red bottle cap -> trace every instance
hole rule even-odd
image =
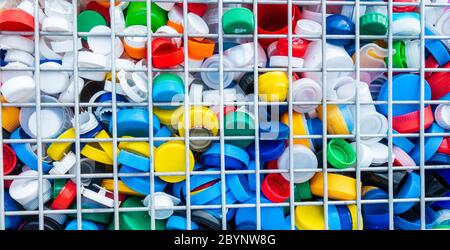
[[[262,188],[262,192],[266,198],[273,202],[282,202],[288,199],[290,193],[289,182],[283,177],[279,174],[278,173],[274,174],[268,174],[264,180],[263,179]]]
[[[443,153],[449,155],[450,155],[450,137],[445,137],[442,142],[440,146],[437,151],[437,153]]]
[[[71,204],[75,198],[76,196],[76,184],[71,181],[68,181],[55,199],[51,205],[51,209],[67,209]]]
[[[415,111],[402,115],[393,117],[393,127],[397,132],[402,133],[411,133],[418,132],[420,129],[420,111]],[[424,110],[424,123],[425,129],[431,126],[434,120],[433,113],[429,104]]]
[[[159,49],[157,52],[153,53],[152,61],[154,67],[162,69],[167,68],[173,67],[177,65],[182,63],[184,60],[184,52],[183,48],[172,48],[172,49],[160,52]]]
[[[265,168],[268,169],[278,169],[278,164],[277,166],[278,159],[276,159],[271,161],[270,161],[267,163]]]
[[[307,40],[299,38],[295,39],[292,39],[292,56],[295,57],[303,58],[309,43]],[[288,39],[286,38],[282,38],[278,40],[276,48],[281,55],[288,56]]]
[[[176,48],[176,46],[172,43],[170,39],[166,38],[157,38],[152,41],[152,53],[162,53],[170,50]]]
[[[393,9],[394,12],[416,12],[416,6],[394,6]],[[413,0],[394,0],[394,2],[400,2],[413,3],[417,1]]]
[[[208,5],[205,3],[188,3],[188,7],[187,8],[188,12],[194,13],[195,14],[199,16],[203,16],[206,12],[208,9]],[[178,6],[183,7],[183,3],[177,3]]]
[[[3,161],[4,175],[7,175],[13,171],[17,163],[17,158],[14,151],[9,145],[3,144]]]
[[[439,64],[436,60],[432,55],[431,55],[427,57],[425,63],[425,68],[436,69],[434,68],[439,68]],[[425,79],[427,79],[436,72],[425,72]]]
[[[21,31],[25,32],[30,31],[34,31],[34,17],[22,10],[18,9],[8,9],[10,10],[5,10],[1,12],[0,13],[0,30],[3,31]]]
[[[119,202],[123,202],[127,197],[126,195],[122,194],[121,195],[119,192],[118,197]],[[112,192],[106,192],[105,196],[108,198],[115,200],[114,199],[114,193]]]
[[[450,72],[434,72],[427,80],[431,89],[432,93],[432,98],[433,100],[437,100],[449,93],[450,93],[450,84],[448,84],[450,77]],[[441,68],[450,68],[450,62],[445,65]]]

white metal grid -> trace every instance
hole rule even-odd
[[[227,208],[248,207],[256,207],[257,229],[261,229],[261,208],[271,206],[288,206],[292,215],[296,206],[320,205],[324,207],[325,228],[328,229],[328,204],[356,204],[358,213],[358,228],[362,229],[360,218],[362,204],[377,203],[389,203],[389,229],[394,229],[393,204],[399,202],[420,202],[421,214],[421,229],[425,229],[425,202],[450,200],[450,197],[425,197],[425,170],[434,169],[449,169],[450,165],[424,165],[424,137],[441,136],[450,136],[450,133],[424,133],[424,106],[430,104],[450,104],[450,101],[424,101],[424,72],[442,72],[450,69],[425,69],[425,39],[450,39],[450,36],[425,36],[425,18],[424,11],[426,7],[449,7],[449,3],[439,3],[427,4],[423,1],[416,3],[406,3],[370,1],[311,1],[275,0],[269,1],[247,0],[234,1],[222,0],[165,0],[155,1],[145,0],[148,8],[147,13],[151,13],[151,2],[183,2],[183,22],[187,26],[187,3],[201,3],[218,4],[219,25],[217,34],[204,35],[187,33],[188,29],[185,25],[183,34],[177,35],[184,40],[184,50],[188,51],[187,42],[189,37],[205,37],[218,39],[220,66],[215,69],[196,68],[192,69],[187,66],[188,54],[185,52],[184,67],[179,69],[154,69],[149,62],[146,72],[149,80],[148,99],[145,103],[119,103],[116,99],[116,79],[112,76],[112,103],[81,103],[77,97],[74,103],[41,103],[41,98],[36,98],[35,103],[0,103],[0,123],[2,118],[1,107],[37,107],[37,139],[5,139],[0,134],[0,158],[3,158],[3,143],[37,143],[38,167],[38,179],[40,184],[45,179],[61,179],[76,178],[77,188],[76,209],[56,210],[44,210],[42,185],[39,185],[39,208],[35,211],[4,211],[4,181],[22,178],[36,178],[16,175],[3,175],[3,161],[0,161],[0,228],[5,229],[5,216],[20,215],[38,215],[40,229],[44,229],[44,214],[76,214],[78,227],[80,230],[83,213],[114,213],[114,228],[119,229],[119,213],[127,211],[151,211],[151,228],[155,230],[155,207],[123,208],[119,207],[118,176],[148,176],[150,180],[150,194],[154,193],[154,177],[164,175],[186,175],[186,205],[177,206],[173,209],[186,211],[187,229],[191,229],[191,211],[199,209],[221,209],[223,229],[227,229],[226,216]],[[204,140],[204,137],[189,137],[189,129],[184,137],[154,138],[151,132],[147,138],[117,138],[117,127],[113,126],[112,139],[94,139],[80,138],[79,126],[75,126],[76,139],[43,139],[40,135],[40,112],[42,107],[61,106],[74,108],[75,123],[79,125],[79,116],[80,108],[105,106],[113,108],[112,123],[116,124],[117,118],[116,113],[118,107],[148,107],[149,118],[153,116],[153,107],[173,104],[153,102],[151,84],[153,72],[182,72],[186,83],[190,72],[218,71],[220,78],[220,122],[224,118],[224,106],[228,104],[241,105],[254,105],[255,124],[258,124],[258,107],[264,105],[288,105],[289,124],[292,124],[293,104],[321,104],[325,118],[328,104],[352,104],[356,106],[355,127],[356,134],[352,135],[327,135],[327,120],[323,120],[323,135],[295,136],[290,125],[289,138],[290,159],[294,158],[292,147],[294,139],[323,139],[323,169],[316,169],[324,172],[324,189],[328,191],[327,174],[337,172],[355,172],[357,183],[357,199],[352,201],[331,201],[326,191],[322,201],[294,202],[294,182],[290,182],[290,202],[265,204],[261,203],[260,192],[256,192],[256,204],[226,204],[225,187],[225,174],[244,174],[255,173],[257,191],[260,190],[260,174],[288,172],[292,181],[294,173],[303,171],[294,169],[291,159],[289,171],[261,169],[259,158],[259,127],[255,125],[255,136],[225,136],[222,121],[220,125],[220,135],[208,138],[220,142],[221,158],[221,171],[189,171],[189,153],[185,148],[186,167],[185,172],[155,173],[153,166],[153,147],[151,147],[151,161],[149,173],[139,174],[119,174],[117,160],[117,143],[123,141],[145,141],[152,145],[154,141],[182,140],[188,146],[191,140]],[[254,92],[258,93],[258,73],[274,71],[288,71],[289,81],[289,96],[288,100],[292,100],[292,73],[311,71],[322,72],[323,83],[322,94],[326,97],[326,72],[345,72],[354,71],[359,82],[361,71],[368,71],[387,72],[389,84],[392,82],[393,72],[420,72],[421,97],[419,101],[392,101],[392,83],[388,88],[388,101],[361,102],[356,90],[356,102],[331,102],[324,99],[320,102],[295,102],[291,101],[270,103],[259,101],[255,94],[253,102],[226,103],[223,97],[223,73],[229,71],[254,73]],[[362,5],[387,6],[389,23],[392,23],[393,6],[419,6],[421,18],[421,33],[420,37],[404,36],[393,36],[391,26],[386,36],[359,35],[359,18],[355,19],[356,31],[355,35],[327,35],[323,24],[321,36],[300,36],[292,33],[292,24],[290,20],[293,5],[320,5],[323,14],[328,5],[354,5],[357,18]],[[387,135],[363,135],[367,137],[378,137],[382,136],[388,140],[389,162],[387,166],[361,168],[358,156],[356,168],[336,169],[327,167],[327,141],[332,138],[354,138],[359,152],[360,135],[360,104],[388,104],[388,121],[389,127]],[[389,55],[392,59],[392,44],[395,39],[421,39],[420,68],[393,69],[392,60],[388,61],[387,68],[365,68],[361,70],[359,53],[355,53],[355,68],[327,68],[325,57],[325,49],[326,39],[355,39],[355,47],[359,48],[361,39],[387,39]],[[256,28],[252,35],[226,35],[221,31],[223,8],[227,4],[251,4],[253,8],[255,27],[258,26],[258,4],[283,4],[288,4],[288,35],[267,35],[259,34]],[[55,175],[44,175],[42,171],[43,151],[42,144],[56,142],[74,142],[77,159],[77,174]],[[81,174],[80,167],[80,144],[97,141],[112,141],[114,146],[113,173]],[[81,181],[81,177],[98,178],[114,178],[114,208],[81,209]],[[190,175],[220,174],[221,178],[222,205],[190,205]],[[230,140],[255,139],[256,170],[225,170],[224,139]],[[288,38],[289,44],[288,50],[289,56],[288,68],[257,68],[257,38],[283,38]],[[223,44],[224,38],[252,38],[254,43],[254,68],[223,68]],[[292,42],[293,38],[314,38],[322,40],[322,67],[314,69],[307,68],[293,69],[291,61],[292,53]],[[408,134],[392,134],[392,104],[420,104],[420,132]],[[419,138],[421,148],[419,166],[409,166],[401,168],[393,168],[392,149],[392,140],[396,137],[404,137]],[[389,198],[381,200],[361,200],[361,171],[389,171]],[[420,170],[421,182],[421,197],[416,199],[394,199],[393,194],[393,170]],[[115,48],[115,37],[126,36],[116,32],[115,23],[111,22],[112,34],[91,34],[83,32],[64,33],[60,32],[19,32],[23,35],[33,35],[35,48],[35,65],[40,65],[39,37],[50,35],[71,36],[75,48],[79,36],[88,35],[111,36],[112,48]],[[99,71],[78,67],[78,56],[75,52],[73,68],[62,69],[73,74],[75,80],[80,72]],[[36,84],[35,96],[40,96],[39,73],[45,70],[38,67],[27,67],[23,71],[33,71]],[[147,14],[147,47],[151,47],[152,37],[168,37],[167,35],[151,34],[151,17]],[[73,0],[73,30],[77,31],[77,14],[79,10],[78,2]],[[193,105],[211,105],[211,103],[190,103],[188,95],[184,97],[184,114],[188,113],[189,107]],[[111,49],[111,68],[101,69],[116,74],[115,50]],[[38,0],[34,0],[35,27],[39,27],[38,12]],[[295,229],[295,217],[291,215],[291,229]],[[16,32],[1,32],[2,35],[19,34]],[[149,119],[149,132],[153,127],[153,120]],[[189,116],[185,116],[185,128],[189,123]],[[152,52],[148,49],[147,58],[151,58]],[[327,17],[322,14],[322,25]],[[75,94],[80,91],[75,83]],[[111,12],[111,20],[114,20],[115,13]],[[184,92],[188,93],[187,83]],[[110,0],[111,6],[115,2]]]

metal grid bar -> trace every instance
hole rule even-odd
[[[149,64],[145,71],[150,82],[148,90],[148,99],[146,103],[136,104],[119,103],[116,99],[116,79],[112,77],[113,100],[111,104],[103,104],[81,103],[77,97],[74,103],[64,103],[55,105],[65,107],[74,107],[76,138],[71,140],[42,139],[40,135],[41,125],[40,112],[42,107],[51,107],[55,104],[42,103],[40,99],[39,75],[41,71],[52,71],[33,66],[22,70],[33,71],[36,84],[36,103],[12,103],[0,104],[0,123],[2,119],[1,107],[27,107],[35,105],[37,117],[37,139],[6,140],[0,134],[0,159],[3,155],[3,143],[37,143],[39,188],[38,186],[39,209],[35,211],[5,211],[4,202],[4,180],[37,177],[3,175],[3,162],[0,162],[0,229],[5,229],[5,216],[20,215],[39,215],[39,229],[44,229],[44,214],[77,214],[77,228],[81,229],[82,213],[91,213],[110,212],[114,213],[114,229],[120,229],[119,213],[129,211],[151,211],[151,228],[155,230],[155,206],[136,208],[119,208],[118,181],[119,176],[150,176],[150,194],[154,193],[154,176],[173,175],[186,175],[187,197],[186,206],[176,206],[174,210],[186,210],[187,228],[191,229],[191,210],[200,209],[221,209],[223,229],[226,229],[226,213],[228,208],[256,207],[257,229],[261,229],[261,208],[275,206],[288,206],[291,214],[291,229],[295,229],[294,206],[323,205],[325,222],[325,228],[328,229],[328,204],[356,204],[358,216],[358,229],[362,229],[360,218],[362,204],[389,203],[389,229],[394,229],[394,218],[393,209],[394,203],[415,201],[420,203],[421,229],[425,229],[425,202],[450,200],[450,197],[425,197],[425,169],[449,169],[450,165],[425,166],[424,155],[424,142],[426,137],[437,136],[449,136],[450,133],[425,133],[423,108],[427,104],[450,104],[450,101],[424,101],[424,72],[444,72],[450,69],[425,69],[425,39],[450,39],[450,36],[425,36],[425,7],[446,7],[450,4],[425,4],[423,0],[418,3],[374,2],[316,1],[234,1],[218,0],[207,3],[218,3],[219,27],[218,34],[203,35],[189,34],[186,26],[182,35],[186,52],[188,37],[201,36],[219,39],[219,69],[190,69],[187,62],[188,58],[186,53],[184,68],[180,69],[161,70],[155,69]],[[321,71],[323,82],[322,94],[326,97],[326,73],[336,71],[351,71],[356,73],[356,81],[360,80],[360,55],[356,52],[354,69],[327,69],[325,51],[327,39],[355,39],[355,47],[359,49],[360,39],[371,38],[388,39],[388,54],[392,58],[392,42],[397,39],[420,38],[420,69],[394,69],[390,59],[386,69],[366,69],[362,71],[380,71],[388,73],[388,102],[360,102],[358,87],[356,89],[356,102],[341,102],[356,105],[356,134],[348,136],[327,135],[327,120],[323,121],[323,134],[318,136],[294,136],[291,125],[289,133],[289,170],[269,170],[261,169],[259,158],[259,131],[256,125],[255,135],[247,137],[225,136],[223,130],[224,106],[228,104],[223,97],[223,73],[232,71],[254,72],[255,93],[258,93],[258,73],[277,70],[289,72],[289,100],[292,100],[292,72]],[[149,125],[149,138],[117,138],[116,117],[117,107],[126,106],[142,106],[148,108],[149,118],[153,113],[153,107],[171,104],[152,102],[151,83],[153,72],[184,72],[184,79],[186,83],[190,72],[219,71],[220,81],[220,136],[207,138],[220,141],[221,161],[220,171],[198,172],[189,170],[189,152],[187,147],[191,140],[202,140],[202,137],[190,138],[188,129],[184,137],[174,138],[153,138],[152,118]],[[393,6],[419,6],[421,16],[421,33],[418,37],[394,36],[390,25],[387,36],[365,36],[359,34],[359,18],[356,19],[356,32],[355,36],[327,35],[324,24],[321,36],[314,37],[322,40],[322,69],[293,69],[291,60],[292,54],[292,39],[309,37],[292,34],[292,5],[316,5],[320,3],[323,14],[328,5],[354,5],[358,17],[361,6],[387,6],[389,23],[392,24]],[[361,168],[358,156],[356,167],[343,170],[328,169],[326,147],[329,138],[356,138],[357,151],[359,156],[360,133],[360,105],[388,103],[388,134],[383,136],[388,139],[389,159],[387,167],[379,167]],[[155,173],[152,161],[150,173],[138,174],[118,174],[116,144],[121,141],[147,141],[151,146],[156,141],[168,141],[170,140],[184,140],[185,146],[186,168],[184,172],[162,173]],[[258,4],[288,4],[288,34],[271,36],[258,34],[257,28],[252,35],[224,35],[221,29],[221,18],[224,4],[238,4],[253,4],[254,19],[256,28],[258,21],[257,14]],[[295,202],[293,190],[294,186],[293,179],[294,173],[303,171],[294,169],[292,148],[293,140],[299,138],[322,138],[323,146],[324,201]],[[242,174],[255,173],[257,190],[260,190],[260,174],[289,172],[291,193],[289,202],[270,204],[261,203],[260,192],[256,192],[256,204],[226,204],[225,191],[225,178],[227,174]],[[397,137],[418,137],[420,144],[420,165],[401,168],[420,171],[421,183],[421,197],[416,199],[398,199],[393,197],[393,171],[398,170],[393,168],[392,149],[393,145],[392,140]],[[43,153],[42,144],[56,141],[65,141],[76,142],[77,170],[75,175],[56,176],[43,174],[42,169]],[[113,110],[113,136],[111,140],[87,139],[79,137],[79,112],[81,107],[110,105]],[[94,141],[112,141],[114,149],[113,174],[81,174],[80,163],[80,143]],[[73,178],[77,179],[77,209],[57,210],[48,210],[43,207],[43,179]],[[114,209],[82,209],[81,204],[81,177],[103,178],[114,177]],[[222,183],[221,188],[222,200],[220,205],[190,205],[190,175],[220,174]],[[255,140],[256,158],[256,170],[225,170],[224,146],[225,140],[238,140],[243,138]],[[229,69],[223,67],[223,38],[239,38],[252,38],[254,43],[254,58],[253,69]],[[273,38],[287,37],[289,42],[288,49],[288,69],[258,68],[257,38]],[[398,103],[419,103],[421,108],[420,117],[420,132],[413,134],[392,134],[392,105]],[[392,100],[392,80],[393,72],[408,72],[420,70],[420,82],[421,92],[419,101],[398,102]],[[357,199],[353,201],[332,201],[328,199],[328,189],[327,176],[328,172],[352,172],[356,172],[357,186]],[[361,171],[387,171],[389,175],[389,198],[382,200],[361,200]],[[74,69],[62,69],[74,74],[76,80],[79,72],[92,71],[111,71],[116,74],[115,55],[115,38],[125,35],[116,33],[114,22],[111,22],[111,34],[105,34],[43,32],[23,33],[34,35],[35,65],[39,65],[39,36],[52,35],[71,36],[76,47],[78,35],[110,35],[112,43],[111,69],[91,70],[78,67],[78,56],[74,54]],[[292,124],[292,104],[322,104],[323,113],[326,118],[327,105],[340,103],[323,100],[322,102],[295,102],[291,101],[275,103],[281,105],[288,105],[289,124]],[[258,107],[274,103],[260,102],[255,94],[254,102],[246,102],[241,105],[253,104],[255,118],[255,125],[259,122]],[[147,45],[150,49],[152,37],[167,37],[167,35],[151,34],[151,17],[147,15],[148,30]],[[187,27],[187,0],[177,1],[161,0],[157,2],[176,2],[183,3],[183,21]],[[184,107],[185,114],[189,113],[190,105],[208,105],[208,103],[189,103],[189,98],[185,94]],[[34,0],[35,26],[39,28],[38,11],[38,0]],[[72,5],[74,13],[73,22],[76,30],[78,4],[75,0]],[[147,13],[151,13],[151,0],[146,0],[148,8]],[[185,128],[189,123],[189,116],[185,116]],[[189,3],[204,2],[204,0],[190,0]],[[3,36],[18,33],[0,32]],[[322,14],[322,25],[327,17]],[[151,158],[153,162],[153,147],[151,147]],[[78,84],[75,84],[75,92],[78,93]],[[151,58],[151,48],[146,54]],[[379,135],[368,135],[368,137],[379,137]],[[1,67],[2,71],[12,70]],[[184,91],[188,93],[187,83]],[[110,0],[112,7],[115,1]],[[112,19],[116,16],[113,10]]]

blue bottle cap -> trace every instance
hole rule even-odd
[[[346,105],[339,105],[339,108],[341,112],[342,116],[343,117],[345,122],[346,122],[347,128],[351,134],[354,128],[354,119],[352,114],[348,106]]]
[[[141,137],[148,137],[149,133],[149,127],[148,129],[149,119],[148,110],[143,108],[134,108],[132,109],[124,109],[117,112],[117,125],[116,123],[118,137],[124,136]],[[160,122],[157,116],[153,115],[153,132],[156,133],[158,132],[161,126]],[[113,123],[110,121],[109,132],[112,134]]]
[[[420,194],[420,176],[417,174],[413,172],[407,174],[401,184],[404,184],[400,187],[400,189],[395,198],[399,199],[412,198],[419,198]],[[394,214],[401,214],[405,212],[414,206],[414,202],[403,202],[399,203],[395,203],[394,206]]]
[[[429,137],[425,137],[424,148],[424,159],[425,163],[427,161],[435,154],[439,147],[442,142],[443,138],[442,136],[431,136]],[[415,161],[415,163],[419,165],[420,163],[420,142],[417,142],[414,149],[412,150],[410,154],[411,158]],[[433,123],[429,128],[425,130],[425,133],[443,133],[444,129],[440,127],[437,123]]]
[[[166,126],[161,126],[161,127],[154,135],[154,137],[171,137],[172,135],[172,131]],[[155,147],[159,147],[162,144],[166,142],[167,141],[154,141],[154,145]]]
[[[249,187],[247,176],[243,174],[229,174],[227,175],[226,176],[226,183],[230,189],[231,193],[238,201],[243,202],[251,198],[251,193],[252,193]]]
[[[306,119],[308,128],[309,135],[322,135],[323,131],[322,122],[321,120],[317,118],[311,119],[308,118]],[[312,139],[313,145],[316,148],[320,148],[322,145],[322,139],[318,138],[314,139]]]
[[[82,230],[101,230],[99,226],[95,223],[91,221],[86,220],[82,220],[81,223],[82,224],[81,227]],[[77,220],[75,219],[68,223],[65,229],[66,230],[77,230]]]
[[[203,175],[192,175],[190,178],[190,184],[191,192],[204,185],[211,182],[216,181],[221,179],[220,174],[207,174]],[[180,181],[181,187],[181,191],[184,197],[187,193],[186,188],[185,181],[181,182]],[[220,168],[212,168],[204,170],[205,172],[212,171],[220,171]]]
[[[415,146],[415,144],[411,142],[408,138],[404,137],[393,137],[393,144],[401,148],[404,152],[409,153]],[[398,132],[394,130],[392,130],[393,134],[398,134]]]
[[[276,159],[280,157],[283,153],[286,146],[285,140],[272,140],[268,141],[266,140],[262,140],[264,141],[259,141],[259,151],[260,161],[265,162],[271,161]],[[255,158],[255,144],[254,142],[247,147],[247,151],[250,156],[250,157],[253,161]]]
[[[284,227],[284,215],[282,207],[261,207],[260,211],[261,223],[261,230],[282,230]],[[249,208],[237,208],[235,219],[237,229],[256,229],[256,209],[254,206]],[[272,203],[264,197],[261,193],[260,199],[260,203]],[[247,204],[256,204],[256,198],[251,198],[251,199],[242,203]]]
[[[59,64],[62,65],[62,60],[47,59],[41,59],[40,62],[40,64],[43,64],[49,62],[54,62]]]
[[[341,225],[339,213],[337,207],[334,205],[328,205],[328,226],[330,230],[341,230]]]
[[[338,14],[334,14],[326,17],[326,30],[327,34],[334,35],[353,35],[355,32],[355,25],[351,19],[346,16]],[[353,43],[353,39],[327,39],[327,42],[338,46],[346,45],[352,43]]]
[[[394,224],[395,228],[403,230],[419,230],[421,224],[420,217],[419,213],[418,213],[414,211],[408,211],[410,212],[404,214],[395,216],[394,220]],[[435,213],[431,208],[427,207],[426,206],[425,215],[425,219],[426,223],[425,228],[428,229],[432,229],[436,222],[437,217]],[[415,215],[411,214],[413,213],[417,213]]]
[[[272,121],[268,122],[260,122],[260,128],[259,126],[260,136],[260,140],[275,140],[288,139],[289,135],[289,127],[285,124],[278,121]]]
[[[117,158],[117,162],[120,164],[123,164],[141,171],[145,172],[150,170],[150,159],[147,157],[136,154],[125,150],[121,150]]]
[[[187,230],[186,224],[187,222],[186,218],[176,215],[172,215],[167,221],[166,226],[166,230]],[[199,227],[195,222],[191,222],[191,230],[198,230],[199,228]]]
[[[340,222],[341,226],[341,230],[352,230],[352,219],[350,211],[346,205],[336,205],[337,210],[339,214]]]
[[[106,92],[102,94],[95,100],[95,102],[99,102],[104,103],[112,102],[112,93],[110,92]],[[128,101],[123,95],[117,94],[116,95],[116,101],[119,102],[128,102]]]
[[[239,147],[229,144],[224,144],[225,162],[225,167],[228,169],[242,169],[247,167],[249,162],[249,156],[247,152]],[[201,159],[205,166],[216,167],[220,167],[220,143],[213,143],[209,149],[202,154]]]
[[[450,54],[443,43],[439,40],[435,39],[431,40],[426,40],[425,43],[426,53],[431,54],[439,65],[441,67],[448,63],[450,60]],[[430,36],[435,36],[435,35],[431,30],[426,27],[425,28],[425,35]]]
[[[400,74],[394,76],[392,80],[392,100],[397,101],[420,101],[420,76],[412,74]],[[393,116],[397,116],[405,114],[416,111],[420,109],[420,104],[394,104],[392,106]],[[388,101],[388,82],[386,81],[382,87],[379,93],[378,97],[378,101]],[[424,79],[424,100],[431,100],[431,90],[428,82]],[[377,106],[377,110],[383,115],[388,116],[388,105],[383,104]]]
[[[363,206],[363,210],[365,213],[372,214],[377,214],[389,212],[388,211],[389,208],[387,203],[374,203],[372,204],[364,204]],[[379,199],[387,199],[388,195],[385,191],[381,189],[376,188],[366,192],[363,197],[364,200]]]
[[[124,183],[127,186],[131,189],[135,191],[144,195],[146,195],[150,194],[150,178],[147,176],[136,176],[132,177],[120,177],[120,178]],[[154,180],[155,180],[154,185],[154,191],[157,192],[162,192],[166,186],[167,184],[166,182],[162,181],[159,177],[155,177]],[[128,166],[124,165],[123,164],[120,168],[119,172],[120,174],[125,173],[144,173]]]
[[[4,205],[5,211],[17,211],[21,210],[19,204],[13,199],[11,197],[8,192],[4,192]],[[22,220],[20,216],[5,216],[5,229],[16,229],[19,227]]]
[[[441,153],[435,153],[427,162],[427,163],[432,164],[448,164],[450,161],[450,155],[445,154]]]
[[[184,84],[182,78],[175,74],[168,74],[164,73],[166,74],[161,74],[156,77],[153,81],[152,90],[152,97],[154,102],[179,102],[184,100]],[[168,110],[172,110],[178,108],[177,106],[160,106],[161,109]]]

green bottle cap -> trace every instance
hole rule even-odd
[[[64,187],[67,181],[66,179],[56,179],[54,180],[53,191],[53,199],[55,199],[59,194]]]
[[[224,118],[224,132],[225,136],[253,136],[255,132],[254,120],[248,113],[240,111],[234,111],[236,112],[231,112],[227,114]],[[226,143],[230,144],[244,148],[251,144],[254,140],[226,140]]]
[[[147,211],[135,211],[131,212],[120,212],[119,216],[120,230],[151,230],[151,219]],[[142,207],[141,199],[137,197],[131,197],[122,202],[121,207]],[[156,230],[164,230],[166,222],[165,220],[155,220],[156,225],[155,226]],[[115,224],[112,222],[113,226]]]
[[[253,33],[254,29],[254,21],[253,14],[250,10],[246,8],[242,8],[238,7],[239,8],[233,8],[229,10],[223,14],[222,19],[223,32],[226,34],[249,34]]]
[[[371,12],[365,14],[360,17],[360,34],[363,35],[385,35],[387,31],[388,27],[388,18],[383,14],[375,12]]]
[[[356,154],[352,146],[346,141],[342,139],[336,138],[334,138],[328,143],[327,148],[327,154],[328,162],[333,166],[340,169],[346,168],[351,166],[355,164],[356,160]]]
[[[135,25],[147,25],[147,19],[146,15],[147,11],[146,4],[145,2],[131,2],[127,10],[125,22],[127,27]],[[167,11],[164,10],[154,3],[152,1],[151,6],[151,19],[152,31],[155,32],[160,27],[166,24],[168,19],[167,15]]]
[[[106,27],[107,23],[105,19],[102,15],[97,12],[91,10],[87,10],[82,12],[78,15],[77,23],[78,27],[78,32],[90,32],[91,29],[97,26],[98,26],[102,25]],[[82,40],[87,40],[87,36],[82,36]]]
[[[301,183],[299,183],[295,184],[294,192],[295,198],[295,202],[303,200],[309,200],[313,197],[311,192],[310,187],[309,181]]]
[[[111,221],[110,220],[112,213],[82,213],[82,219],[84,219],[96,222],[103,224],[107,224]],[[82,203],[82,209],[96,209],[100,207],[93,205],[89,203]],[[77,207],[76,203],[74,203],[69,207],[72,209],[76,209]],[[75,213],[71,214],[68,214],[69,217],[75,217],[78,215]]]
[[[395,54],[393,54],[392,59],[393,60],[392,63],[393,63],[392,67],[395,68],[405,68],[407,67],[407,63],[405,49],[405,42],[403,41],[397,41],[393,43],[393,49],[395,50]],[[386,57],[385,60],[386,64],[388,64],[389,57]]]

